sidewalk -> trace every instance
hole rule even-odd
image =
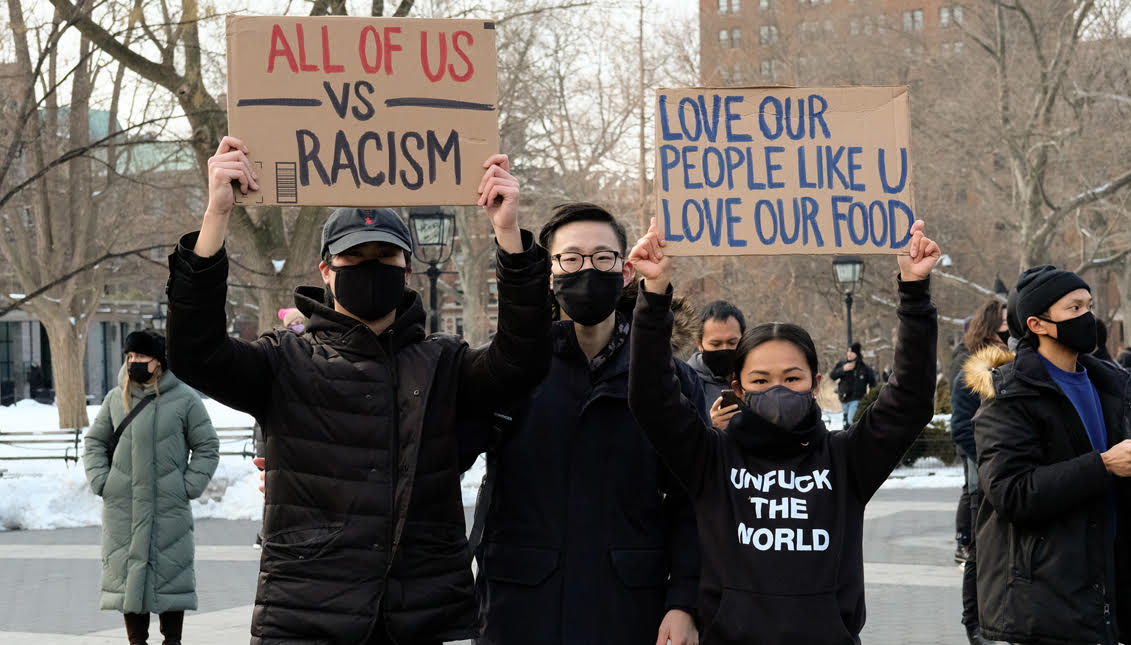
[[[861,639],[865,645],[961,645],[966,639],[959,621],[961,572],[952,562],[955,511],[958,489],[881,490],[867,510],[864,534],[865,576],[867,582],[868,622]],[[0,592],[0,643],[7,645],[81,645],[125,644],[126,640],[120,613],[98,610],[100,564],[98,527],[49,531],[0,532],[0,569],[4,584]],[[184,642],[219,645],[247,643],[260,553],[251,547],[258,527],[256,523],[204,519],[196,524],[199,611],[186,614]],[[156,618],[152,620],[151,635],[158,635]]]

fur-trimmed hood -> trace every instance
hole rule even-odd
[[[965,385],[984,400],[993,398],[995,394],[993,371],[998,368],[1011,362],[1015,359],[1015,354],[998,345],[988,345],[971,356],[965,363],[962,370]]]

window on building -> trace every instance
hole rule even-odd
[[[773,68],[772,61],[768,60],[763,60],[760,64],[760,70],[761,76],[766,77],[771,77]]]
[[[874,31],[873,19],[870,17],[865,17],[863,20],[863,33],[866,35],[872,35]]]
[[[958,54],[962,52],[964,47],[964,43],[960,41],[952,44],[952,49],[955,54]]]
[[[730,13],[735,14],[740,13],[740,0],[730,0]]]
[[[952,8],[952,19],[955,24],[962,25],[963,23],[963,8],[960,6],[956,6]]]
[[[923,29],[923,10],[912,10],[903,12],[904,30],[910,32],[921,32]]]
[[[741,48],[741,30],[737,28],[733,28],[731,32],[731,48]]]
[[[951,21],[951,11],[950,7],[940,7],[939,12],[940,28],[949,28]]]
[[[884,14],[880,14],[876,19],[877,31],[883,31],[887,26],[887,16]]]
[[[760,0],[759,5],[760,9],[769,9],[771,5],[771,0]]]
[[[759,34],[759,43],[763,46],[767,46],[776,42],[778,38],[778,31],[776,26],[768,25],[764,25],[760,27]]]
[[[730,34],[729,30],[724,29],[719,31],[719,42],[720,48],[725,49],[730,48]]]
[[[858,20],[852,19],[850,22],[850,35],[860,35],[860,24]]]
[[[951,50],[951,48],[950,43],[943,43],[941,47],[944,54],[949,54]]]
[[[728,0],[719,0],[718,5],[718,12],[721,14],[727,14],[728,4],[729,4]]]

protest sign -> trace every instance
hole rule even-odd
[[[656,165],[657,219],[670,255],[818,254],[891,254],[904,252],[915,217],[911,181],[909,105],[907,87],[777,88],[707,88],[658,90],[656,118]]]
[[[227,29],[229,134],[246,142],[262,190],[237,198],[240,204],[356,206],[469,205],[477,203],[483,161],[498,151],[497,88],[494,23],[474,20],[387,19],[343,17],[268,17],[228,16]]]

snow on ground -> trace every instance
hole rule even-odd
[[[59,460],[0,461],[0,469],[8,469],[0,479],[0,530],[43,529],[99,525],[102,501],[90,492],[81,463]],[[262,494],[258,491],[259,473],[247,458],[224,456],[204,496],[192,502],[193,515],[198,518],[257,520],[262,518]],[[933,457],[918,460],[914,467],[897,469],[882,487],[888,489],[958,487],[963,483],[962,467],[949,467]],[[57,409],[53,406],[26,400],[7,407],[0,407],[0,432],[25,432],[57,429]],[[210,399],[204,400],[215,427],[250,428],[254,421],[249,415],[230,409]],[[486,469],[484,456],[480,457],[462,479],[461,489],[464,505],[473,506]],[[0,444],[0,456],[41,454],[46,449],[32,445],[17,447]],[[842,426],[840,413],[826,412],[825,421],[829,430],[840,430]],[[88,415],[93,421],[100,406],[88,406]],[[58,454],[59,448],[51,448],[52,454]]]

